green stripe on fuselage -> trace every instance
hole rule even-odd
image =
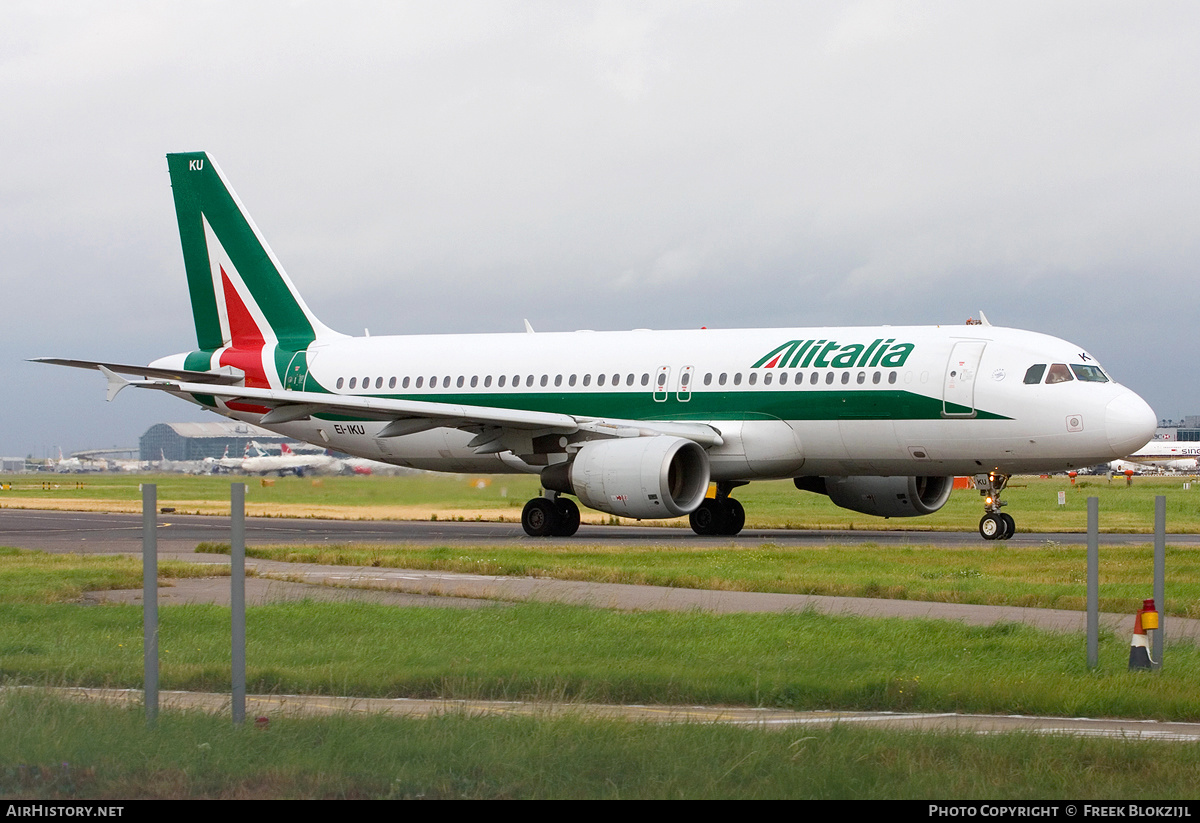
[[[602,392],[446,393],[370,395],[384,398],[568,414],[576,416],[633,420],[741,420],[764,419],[804,420],[939,420],[943,418],[943,400],[902,390],[777,391],[693,392],[687,402],[678,401],[672,392],[666,402],[656,402],[649,392]],[[977,409],[973,419],[1005,420],[1005,416]],[[971,409],[947,403],[944,409],[951,414],[968,415]],[[343,415],[321,414],[322,419],[363,419]]]

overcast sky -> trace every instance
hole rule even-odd
[[[1194,336],[1200,291],[1200,5],[1168,2],[613,2],[61,3],[41,0],[0,4],[0,268],[4,299],[0,455],[41,455],[135,443],[153,422],[216,419],[169,397],[129,391],[107,404],[101,375],[23,362],[38,355],[143,362],[196,346],[164,154],[199,149],[213,154],[312,309],[331,327],[349,333],[520,331],[525,317],[539,330],[959,323],[983,310],[993,323],[1047,332],[1077,342],[1167,418],[1200,413]]]

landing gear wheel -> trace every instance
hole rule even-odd
[[[721,534],[732,536],[738,535],[745,525],[746,514],[744,507],[738,500],[731,498],[726,498],[725,502],[726,528]]]
[[[1008,524],[1005,519],[1005,515],[990,513],[983,516],[979,525],[979,531],[981,536],[986,540],[1001,540],[1006,539],[1010,534]]]
[[[726,514],[725,508],[721,506],[717,500],[710,498],[705,498],[699,507],[690,514],[689,522],[693,531],[698,535],[707,536],[723,534],[725,526]]]
[[[998,539],[1006,540],[1010,539],[1015,532],[1016,528],[1014,517],[1006,513],[1000,513],[1000,518],[1004,521],[1006,529],[1003,537]]]
[[[522,526],[527,535],[534,537],[543,537],[555,534],[562,517],[555,502],[543,497],[529,500],[522,511]]]
[[[576,503],[572,499],[559,497],[556,501],[557,506],[558,524],[551,534],[557,537],[571,537],[577,532],[580,524],[580,512]]]

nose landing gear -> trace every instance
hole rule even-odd
[[[999,498],[1010,477],[993,472],[988,474],[975,476],[975,484],[985,502],[985,513],[979,524],[980,535],[986,540],[1006,540],[1012,537],[1015,532],[1015,521],[1013,517],[1001,511],[1001,507],[1007,504]]]

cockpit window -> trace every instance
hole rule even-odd
[[[1046,384],[1052,384],[1073,381],[1072,373],[1066,364],[1052,364],[1049,368],[1049,372],[1046,379]]]
[[[1024,384],[1039,384],[1045,372],[1046,364],[1035,364],[1028,369],[1024,378]]]
[[[1109,382],[1109,378],[1105,374],[1098,366],[1079,364],[1071,364],[1071,369],[1078,380],[1086,382]]]

